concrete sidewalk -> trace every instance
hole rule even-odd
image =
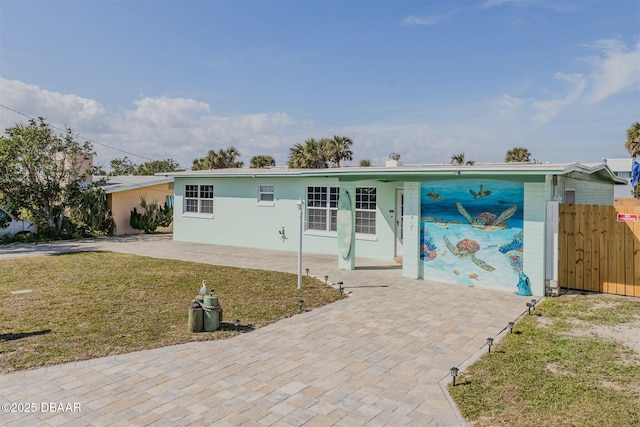
[[[439,383],[446,383],[450,366],[464,366],[480,353],[487,337],[493,337],[523,312],[527,300],[508,292],[402,278],[398,265],[371,260],[358,260],[355,272],[338,270],[335,256],[304,255],[303,267],[319,278],[329,275],[329,282],[344,281],[349,298],[227,340],[193,343],[9,374],[0,376],[0,403],[36,403],[36,413],[0,413],[0,424],[11,426],[58,425],[172,426],[176,425],[263,426],[452,426],[463,425]],[[296,272],[298,254],[176,242],[169,236],[140,236],[32,245],[11,245],[0,249],[0,258],[46,254],[80,250],[105,250],[226,265]],[[80,404],[80,412],[42,411],[42,403]]]

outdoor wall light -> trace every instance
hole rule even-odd
[[[453,386],[455,386],[456,378],[458,376],[459,372],[459,368],[455,367],[451,367],[453,368],[450,368],[450,373],[453,378]]]
[[[325,280],[325,284],[329,283],[328,282],[328,280],[329,276],[327,275],[324,276]]]
[[[488,351],[489,353],[491,352],[491,348],[494,342],[494,339],[492,338],[487,338]]]
[[[343,282],[341,281],[336,283],[338,284],[339,287],[339,290],[340,294],[343,294],[344,292]]]
[[[299,308],[302,313],[304,305],[304,300],[300,299],[298,302]]]
[[[526,305],[528,308],[528,314],[531,315],[531,310],[533,306],[533,304],[529,302],[527,302]]]
[[[510,332],[511,333],[513,333],[513,329],[515,325],[515,323],[513,322],[509,322],[508,325]]]

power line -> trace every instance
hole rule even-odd
[[[89,142],[95,144],[102,146],[127,154],[151,161],[155,161],[153,159],[120,149],[82,136],[80,134],[73,132],[69,132],[75,137]],[[0,106],[15,113],[33,120],[36,120],[36,118],[7,106],[0,103]],[[120,181],[125,184],[129,184],[134,187],[144,188],[148,186],[143,183],[139,183],[128,181],[120,176]],[[52,128],[58,130],[62,132],[67,132],[67,129],[63,129],[51,124],[47,124]],[[151,191],[161,192],[163,191],[149,188],[147,189]],[[107,183],[110,176],[104,175],[106,176],[98,176],[101,178],[107,178]]]
[[[75,132],[71,131],[70,133],[77,138],[81,139],[94,144],[108,148],[133,156],[144,159],[150,161],[154,161],[155,159],[150,158],[124,150],[84,137],[79,134]],[[0,106],[8,110],[33,120],[36,120],[36,118],[2,104]],[[62,132],[67,132],[67,129],[63,129],[51,124],[47,124],[52,128]]]

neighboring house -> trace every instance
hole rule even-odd
[[[107,196],[107,206],[111,211],[116,226],[115,235],[141,234],[143,231],[133,229],[130,225],[130,214],[135,206],[139,209],[141,197],[145,198],[147,202],[156,202],[160,205],[164,205],[166,201],[173,206],[173,178],[164,176],[110,176],[106,177],[94,177],[94,181],[104,178],[108,181],[102,186]],[[159,232],[173,232],[173,225],[168,227],[158,229]]]
[[[471,166],[440,165],[406,166],[391,162],[387,167],[352,167],[296,170],[278,169],[233,169],[169,173],[175,183],[174,240],[254,248],[298,251],[300,219],[298,204],[303,208],[303,252],[336,255],[340,269],[354,269],[360,256],[402,263],[403,277],[432,279],[473,286],[488,286],[516,290],[520,270],[529,276],[534,295],[544,295],[545,285],[556,280],[554,237],[558,223],[558,202],[613,205],[615,186],[626,182],[616,177],[604,163],[591,166],[576,164],[479,164]]]
[[[626,180],[628,185],[622,186],[616,186],[614,196],[616,199],[627,198],[633,198],[633,189],[630,183],[633,159],[630,157],[626,158],[622,158],[604,159],[607,165],[615,175]]]

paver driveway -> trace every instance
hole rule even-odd
[[[359,269],[352,271],[338,271],[336,257],[304,255],[304,267],[318,277],[329,276],[330,283],[343,279],[349,298],[227,340],[193,343],[62,365],[0,376],[0,402],[36,403],[37,410],[34,414],[0,413],[0,424],[9,426],[70,425],[172,426],[176,425],[257,426],[454,426],[463,424],[439,383],[446,383],[450,366],[464,366],[478,355],[487,337],[493,337],[523,312],[526,300],[509,292],[401,278],[401,270],[370,260],[358,260]],[[72,250],[102,249],[160,257],[296,272],[298,254],[173,242],[170,236],[145,236],[133,238],[112,238],[47,245],[12,246],[0,249],[0,258]],[[79,405],[80,412],[47,412],[40,409],[52,409],[47,403]]]

